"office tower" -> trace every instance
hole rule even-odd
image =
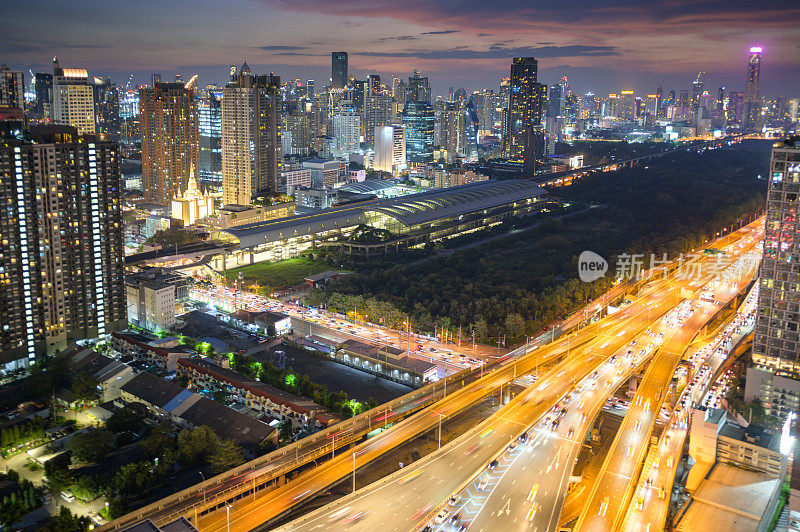
[[[153,73],[151,76],[151,87],[155,87],[157,83],[161,83],[161,75],[158,73]]]
[[[111,140],[118,140],[120,131],[120,116],[119,87],[111,83],[109,78],[105,79],[94,77],[91,85],[92,89],[95,108],[96,132],[102,139]]]
[[[17,109],[24,112],[24,80],[22,71],[11,71],[7,65],[3,64],[0,67],[0,108],[9,109]]]
[[[96,141],[94,136],[80,136],[73,126],[33,126],[30,131],[32,141],[7,140],[0,145],[0,233],[2,237],[0,248],[0,305],[3,309],[0,319],[0,361],[6,368],[21,367],[34,360],[37,355],[54,352],[77,340],[96,337],[126,327],[123,276],[123,225],[120,207],[121,197],[118,147],[116,143]]]
[[[705,72],[698,72],[696,79],[692,82],[691,93],[691,109],[694,114],[701,105],[701,98],[704,91],[704,86],[703,77],[705,74]]]
[[[413,100],[407,102],[402,114],[402,120],[406,130],[406,149],[408,162],[421,163],[430,161],[433,154],[435,117],[433,108],[429,102]]]
[[[223,204],[248,205],[253,197],[262,194],[279,192],[281,154],[280,77],[271,74],[254,76],[245,62],[236,79],[225,87],[222,103],[222,138]]]
[[[374,148],[374,136],[375,128],[381,126],[392,124],[392,100],[391,96],[382,92],[373,93],[368,90],[364,98],[365,139],[365,145],[369,148]]]
[[[405,82],[400,78],[395,75],[392,79],[392,96],[396,102],[400,103],[402,108],[406,100],[407,94],[407,86]]]
[[[718,115],[723,115],[724,113],[726,101],[726,87],[723,86],[719,87],[715,107],[716,111]]]
[[[756,397],[760,398],[767,413],[782,418],[791,411],[796,411],[800,394],[800,269],[797,258],[800,254],[800,228],[797,224],[797,199],[800,194],[800,136],[794,136],[773,147],[768,182],[763,258],[760,269],[760,283],[752,350],[753,367],[748,370],[744,400],[749,401]]]
[[[565,115],[566,99],[567,98],[568,86],[567,77],[565,76],[560,79],[559,84],[551,86],[550,90],[550,94],[548,99],[550,115],[553,118]]]
[[[761,109],[761,102],[759,88],[760,66],[763,53],[762,47],[758,46],[752,46],[749,51],[749,57],[744,101],[745,105],[743,120],[745,129],[750,130],[754,130],[758,128],[760,119]]]
[[[726,115],[726,119],[729,124],[738,124],[742,122],[743,115],[744,111],[745,93],[741,91],[730,91],[727,96]]]
[[[34,112],[37,116],[51,118],[52,116],[53,75],[49,73],[36,73],[34,82],[35,86],[35,99]]]
[[[94,105],[92,88],[89,84],[88,75],[86,69],[65,69],[60,67],[58,60],[54,56],[53,63],[53,121],[60,125],[70,125],[77,128],[79,134],[94,134],[96,130]]]
[[[390,126],[382,126],[376,127],[374,132],[375,142],[375,155],[373,167],[378,170],[396,174],[406,168],[406,130],[404,126],[398,125],[392,125]]]
[[[331,77],[331,85],[333,88],[340,89],[346,87],[348,80],[348,53],[343,51],[336,52],[332,52]]]
[[[649,94],[646,96],[645,107],[645,112],[651,116],[656,117],[661,105],[660,94],[656,93],[654,94]]]
[[[306,81],[306,97],[309,98],[313,98],[315,94],[315,88],[314,81],[315,80],[311,79]]]
[[[624,90],[619,93],[617,100],[618,111],[616,116],[621,118],[632,119],[636,118],[637,114],[634,91],[630,90]]]
[[[340,105],[333,117],[332,123],[333,127],[334,151],[336,155],[343,155],[358,152],[360,147],[361,125],[361,116],[352,106],[349,101],[345,100]]]
[[[198,99],[198,139],[199,143],[198,158],[198,169],[199,181],[204,187],[219,191],[222,186],[222,139],[221,135],[222,125],[222,111],[221,104],[223,91],[211,90],[207,96]]]
[[[187,88],[181,83],[156,83],[155,87],[142,86],[139,90],[142,164],[144,193],[147,200],[162,205],[168,206],[175,195],[186,189],[191,167],[198,167],[198,110],[193,91]]]
[[[527,144],[533,140],[533,136],[541,130],[543,106],[546,94],[546,85],[537,83],[537,75],[538,65],[536,59],[532,57],[513,58],[510,74],[509,106],[506,121],[506,133],[504,137],[504,155],[513,160],[524,160]],[[543,152],[541,144],[537,156]]]
[[[408,102],[412,101],[431,102],[431,90],[428,76],[422,76],[420,71],[414,67],[411,78],[409,76],[406,100]]]

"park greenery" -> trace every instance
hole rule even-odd
[[[41,495],[31,482],[25,479],[21,479],[16,471],[9,470],[5,473],[0,473],[0,481],[14,483],[14,490],[4,496],[0,502],[0,521],[5,529],[10,529],[12,524],[16,522],[32,510],[41,505]]]
[[[705,241],[740,219],[763,208],[765,184],[756,177],[768,167],[769,150],[763,145],[748,145],[699,153],[682,151],[670,154],[641,166],[584,177],[570,186],[552,190],[565,203],[596,207],[573,214],[568,220],[545,219],[540,225],[468,249],[405,264],[362,269],[354,275],[337,277],[323,289],[310,290],[306,303],[348,313],[362,302],[371,322],[396,325],[400,316],[409,314],[414,329],[425,331],[444,328],[468,338],[474,332],[477,340],[494,343],[502,338],[519,341],[550,323],[561,319],[605,291],[611,284],[614,271],[591,284],[577,280],[577,256],[588,249],[610,259],[624,253],[676,257],[679,253],[701,248]]]
[[[156,245],[164,247],[169,246],[182,245],[197,242],[198,238],[195,232],[185,229],[177,227],[171,227],[171,228],[159,230],[145,241],[146,244],[151,246]]]
[[[244,287],[258,287],[251,289],[264,296],[277,289],[283,289],[302,284],[307,276],[323,272],[332,268],[324,264],[312,260],[306,257],[296,257],[291,259],[275,262],[263,262],[228,270],[225,275],[225,282],[232,286],[242,273]]]

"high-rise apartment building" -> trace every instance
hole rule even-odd
[[[541,135],[543,106],[546,95],[546,86],[537,82],[538,63],[534,57],[521,57],[513,59],[510,72],[509,104],[506,122],[504,141],[504,155],[512,160],[524,160],[528,144],[535,142],[535,136]],[[541,146],[535,151],[536,155],[543,153],[543,143],[537,143]]]
[[[236,79],[225,87],[222,103],[222,144],[223,204],[248,205],[253,197],[265,193],[282,191],[284,187],[280,186],[281,138],[281,121],[280,116],[281,104],[280,77],[271,74],[254,76],[245,62]]]
[[[435,120],[434,110],[429,102],[413,100],[406,103],[402,116],[402,120],[406,130],[406,158],[408,162],[421,163],[430,161],[433,155]]]
[[[364,97],[365,144],[369,148],[373,148],[375,142],[374,135],[376,127],[387,125],[393,123],[392,110],[392,99],[389,94],[382,92],[372,92],[368,90]]]
[[[53,122],[60,125],[69,125],[77,128],[79,134],[94,134],[96,129],[93,89],[89,84],[88,75],[86,69],[61,68],[57,58],[53,58]]]
[[[768,183],[763,257],[760,270],[760,283],[752,350],[753,367],[748,370],[745,401],[759,397],[767,413],[783,418],[790,411],[796,411],[800,394],[800,260],[800,225],[798,221],[800,199],[800,136],[795,136],[773,147]]]
[[[454,156],[467,156],[469,149],[468,150],[466,130],[467,126],[466,121],[467,116],[460,102],[454,101],[443,102],[443,107],[439,114],[440,120],[439,129],[440,133],[439,146]]]
[[[187,188],[191,167],[198,167],[198,112],[197,103],[192,90],[188,89],[181,83],[156,83],[155,87],[144,86],[139,89],[140,123],[142,154],[143,188],[146,200],[163,205],[169,206],[173,197]]]
[[[30,129],[32,141],[0,140],[0,287],[0,305],[4,309],[0,318],[0,361],[6,368],[21,367],[33,361],[37,355],[54,352],[77,340],[97,337],[125,327],[123,227],[121,211],[121,191],[118,147],[116,143],[96,141],[94,136],[81,136],[73,126],[37,126]]]
[[[343,155],[357,152],[360,147],[361,125],[361,115],[351,106],[349,101],[343,101],[335,113],[332,120],[334,144],[334,151],[336,155]]]
[[[204,187],[219,191],[222,186],[222,146],[221,142],[222,114],[221,106],[222,96],[222,91],[209,91],[207,96],[198,99],[198,131],[199,135],[198,168],[199,181]]]
[[[312,113],[305,112],[299,109],[296,109],[284,116],[284,126],[281,132],[282,154],[301,155],[308,155],[312,139],[312,130],[311,123]]]
[[[760,72],[760,67],[763,54],[763,50],[761,46],[754,46],[749,49],[749,56],[745,91],[744,102],[745,106],[743,120],[745,129],[750,130],[755,130],[759,125],[761,110],[761,104],[759,84]]]
[[[398,125],[382,126],[376,127],[374,132],[375,144],[375,154],[373,167],[378,170],[396,174],[406,168],[406,131],[404,126]]]
[[[10,70],[7,65],[3,64],[0,67],[0,108],[24,110],[24,80],[22,71],[18,71]]]
[[[332,52],[331,81],[331,87],[338,89],[344,88],[347,84],[348,78],[348,53],[344,51],[338,51],[336,52]]]

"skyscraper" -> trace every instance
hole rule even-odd
[[[221,109],[222,91],[209,91],[209,95],[198,99],[198,116],[199,138],[198,167],[199,181],[205,187],[219,191],[222,186],[222,156],[221,133]]]
[[[58,60],[55,56],[53,62],[53,119],[56,124],[73,126],[77,128],[79,134],[94,134],[96,130],[93,91],[89,83],[87,70],[83,69],[65,69],[60,67]]]
[[[332,118],[334,144],[334,151],[336,155],[343,155],[357,152],[360,146],[361,120],[360,114],[354,109],[349,100],[343,100]]]
[[[0,108],[24,110],[24,80],[22,71],[11,71],[7,65],[3,64],[0,67]]]
[[[374,168],[381,171],[396,173],[406,168],[406,131],[404,126],[396,125],[390,126],[382,126],[376,127],[374,132],[375,142],[375,151]]]
[[[96,131],[99,136],[106,140],[118,140],[120,131],[119,87],[111,83],[109,79],[94,77],[91,85],[93,92],[93,96],[95,107]]]
[[[423,101],[408,101],[403,111],[402,118],[406,131],[406,143],[407,161],[418,163],[427,162],[431,160],[433,154],[435,117],[433,108],[429,102]]]
[[[50,118],[52,116],[53,77],[51,73],[35,73],[35,99],[34,111],[37,116]]]
[[[797,222],[797,199],[800,194],[800,136],[795,136],[773,147],[768,183],[763,257],[760,270],[760,283],[752,350],[753,367],[748,370],[745,394],[746,402],[759,396],[767,413],[783,418],[788,412],[797,410],[800,393],[800,269],[797,264],[800,253],[800,227]]]
[[[749,57],[746,82],[744,103],[745,105],[743,121],[745,122],[745,129],[749,130],[753,130],[757,128],[761,112],[761,102],[759,90],[759,86],[760,68],[763,51],[762,46],[754,46],[749,49]]]
[[[373,148],[375,140],[374,135],[376,127],[388,125],[392,123],[392,99],[389,94],[382,92],[375,92],[367,91],[364,97],[365,137],[365,143],[368,148]]]
[[[336,52],[332,52],[331,81],[331,87],[339,89],[343,88],[347,85],[348,77],[348,53],[343,51]]]
[[[431,90],[428,76],[422,76],[420,71],[415,68],[412,72],[412,76],[409,77],[407,91],[406,101],[412,101],[431,102]]]
[[[224,88],[222,104],[222,148],[223,204],[248,205],[255,195],[279,191],[281,152],[281,125],[280,114],[281,106],[280,77],[272,75],[253,75],[245,62],[236,79]]]
[[[156,83],[155,87],[142,86],[139,90],[142,157],[143,187],[147,200],[166,206],[170,205],[172,198],[186,189],[191,167],[198,167],[198,115],[197,104],[193,92],[180,83]]]
[[[524,160],[527,144],[534,141],[534,135],[540,135],[542,124],[542,113],[546,92],[546,85],[537,83],[538,62],[534,57],[520,57],[513,59],[510,72],[509,107],[507,115],[504,141],[504,155],[513,160]],[[543,150],[541,148],[536,150],[539,155]]]
[[[0,254],[0,305],[4,309],[0,318],[0,364],[8,368],[21,367],[34,360],[36,355],[51,353],[77,340],[96,337],[125,327],[127,323],[123,276],[123,232],[118,147],[116,143],[96,141],[94,136],[78,136],[76,128],[67,126],[37,126],[30,129],[32,141],[7,140],[0,145],[0,231],[2,238]]]

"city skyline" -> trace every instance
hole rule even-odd
[[[20,22],[0,39],[13,68],[46,72],[53,54],[98,76],[109,76],[118,83],[124,83],[132,73],[136,84],[148,82],[151,73],[200,75],[200,83],[225,83],[229,66],[247,60],[256,73],[274,72],[286,79],[316,79],[319,85],[329,84],[331,51],[348,51],[350,72],[361,79],[368,73],[404,75],[415,66],[430,76],[435,94],[446,94],[449,86],[477,89],[496,86],[511,56],[533,56],[540,60],[540,78],[549,85],[565,74],[578,94],[589,91],[601,94],[627,88],[642,92],[661,86],[676,87],[688,86],[698,70],[707,72],[707,85],[744,89],[743,67],[749,46],[757,41],[765,50],[761,90],[767,98],[783,93],[777,88],[796,86],[800,81],[796,52],[800,31],[794,24],[800,9],[784,1],[765,7],[737,1],[721,12],[711,4],[660,3],[641,7],[628,3],[598,7],[580,2],[553,7],[511,3],[500,12],[482,4],[414,3],[399,8],[385,2],[367,6],[358,1],[328,5],[310,0],[290,3],[271,1],[259,2],[239,1],[222,7],[208,2],[191,8],[180,2],[158,7],[117,5],[98,13],[90,4],[78,4],[66,10],[43,2],[41,9],[9,7],[9,16]],[[158,22],[142,14],[159,12]]]

